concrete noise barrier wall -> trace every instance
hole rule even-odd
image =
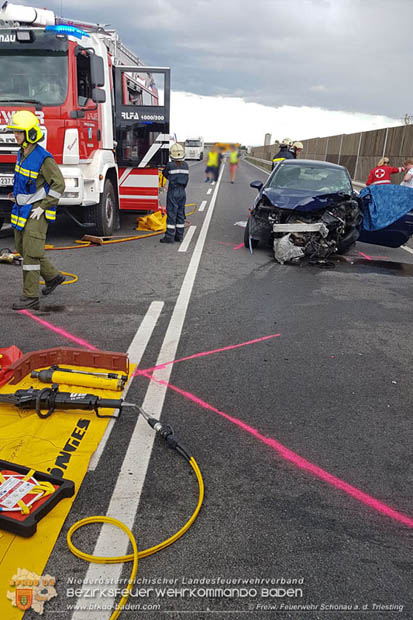
[[[353,180],[362,183],[366,181],[370,170],[375,167],[380,159],[384,156],[389,157],[390,165],[401,166],[407,158],[413,158],[413,125],[402,125],[396,127],[392,127],[351,134],[343,134],[320,138],[314,138],[302,141],[304,148],[299,158],[327,161],[345,166],[349,171]],[[251,148],[251,155],[258,158],[271,160],[279,149],[279,144]]]

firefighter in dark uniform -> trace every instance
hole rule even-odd
[[[183,147],[176,143],[171,146],[170,151],[170,156],[172,160],[167,165],[163,171],[163,175],[168,181],[168,187],[166,204],[167,212],[167,222],[166,235],[159,241],[162,243],[174,243],[174,241],[180,242],[183,240],[185,219],[185,209],[186,197],[185,188],[188,183],[189,177],[189,172],[188,165],[184,160],[185,153]]]
[[[295,159],[295,155],[291,152],[290,147],[292,142],[289,138],[285,138],[280,144],[280,149],[278,153],[274,157],[272,160],[272,171],[275,166],[279,161],[283,161],[285,159]]]
[[[17,143],[20,147],[15,168],[13,192],[10,198],[13,203],[11,218],[11,225],[14,229],[16,251],[23,257],[23,296],[13,306],[13,310],[32,309],[39,309],[39,288],[40,274],[45,281],[42,293],[47,296],[66,279],[44,256],[44,246],[49,222],[56,220],[56,205],[65,188],[63,176],[52,155],[37,143],[43,138],[37,117],[30,111],[23,110],[14,113],[8,127],[14,132]]]

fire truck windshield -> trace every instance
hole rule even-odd
[[[18,42],[12,31],[8,31],[8,36],[4,35],[5,30],[0,30],[0,103],[9,104],[24,102],[29,102],[39,103],[45,106],[54,106],[63,104],[66,98],[68,85],[68,43],[66,38],[57,38],[55,34],[38,31],[32,31],[32,41],[23,43]]]

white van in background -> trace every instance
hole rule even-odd
[[[190,160],[190,159],[201,160],[203,159],[204,141],[202,137],[194,139],[189,139],[185,140],[184,148],[185,150],[185,159]]]

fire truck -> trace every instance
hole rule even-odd
[[[100,25],[59,18],[52,11],[4,2],[0,12],[0,224],[12,209],[8,196],[12,189],[14,168],[18,147],[7,125],[13,112],[26,108],[37,115],[44,137],[41,145],[52,153],[65,179],[65,191],[59,203],[75,217],[88,224],[95,234],[110,236],[118,226],[121,212],[157,211],[159,207],[159,169],[168,162],[169,153],[170,69],[165,67],[147,67],[121,42],[116,31]]]

